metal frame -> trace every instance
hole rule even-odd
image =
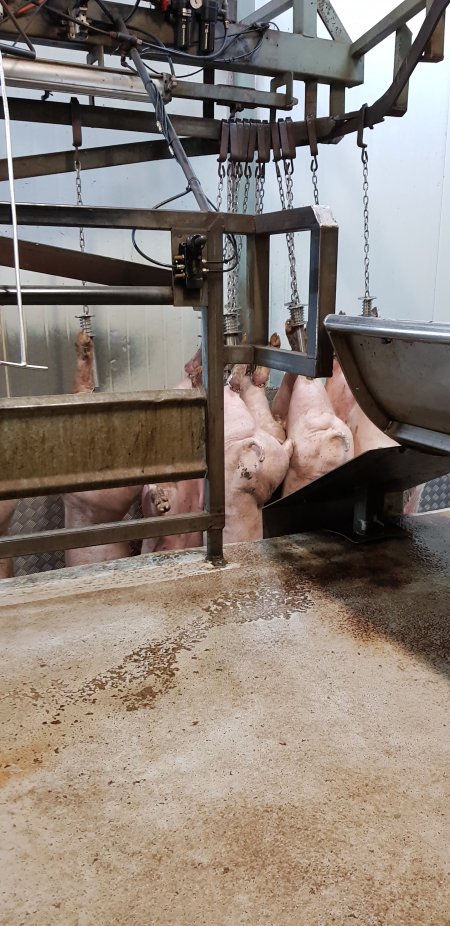
[[[224,477],[223,367],[230,362],[256,363],[311,376],[329,376],[332,368],[331,344],[324,333],[323,318],[334,310],[338,228],[328,209],[319,206],[288,210],[255,217],[236,214],[161,212],[83,207],[18,205],[19,224],[67,226],[162,228],[172,231],[172,250],[176,254],[181,233],[203,233],[207,239],[207,259],[213,264],[222,260],[223,233],[233,232],[247,235],[250,343],[234,347],[223,347],[223,284],[221,272],[210,272],[197,301],[175,279],[169,304],[191,305],[195,300],[202,306],[203,342],[203,372],[205,392],[183,393],[179,391],[121,396],[93,395],[0,401],[0,436],[3,427],[9,440],[0,441],[0,498],[199,477],[206,473],[206,496],[204,513],[174,518],[161,517],[72,531],[60,530],[22,537],[10,537],[0,541],[0,557],[177,533],[207,530],[207,558],[218,563],[222,558],[222,536],[225,502]],[[270,236],[291,231],[310,232],[310,264],[308,334],[308,353],[268,349]],[[123,460],[134,456],[117,425],[117,413],[129,415],[126,437],[131,441],[147,427],[156,441],[157,448],[143,442],[138,463],[124,469]],[[193,405],[205,409],[206,466],[198,456],[198,418],[192,419]],[[45,302],[60,301],[61,287],[45,288]],[[0,203],[0,223],[10,220],[9,205]],[[181,451],[183,443],[195,453],[189,466]],[[29,301],[44,298],[39,288],[32,287]],[[120,446],[115,469],[112,461],[117,440]],[[104,287],[98,297],[108,302],[109,288]],[[125,287],[128,301],[134,301],[133,287]],[[81,287],[73,287],[72,299],[79,299]],[[101,457],[91,459],[92,441]],[[142,287],[136,287],[136,296],[142,295]],[[177,415],[174,425],[173,406]]]

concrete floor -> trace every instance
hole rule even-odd
[[[229,567],[215,571],[196,553],[149,558],[82,571],[73,570],[1,583],[0,599],[2,750],[1,761],[0,923],[6,926],[170,926],[351,926],[443,926],[450,923],[449,864],[449,699],[450,515],[442,514],[411,519],[408,537],[357,548],[329,535],[292,537],[228,549]]]

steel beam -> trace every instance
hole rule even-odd
[[[136,393],[127,395],[90,394],[7,399],[0,401],[0,499],[119,486],[204,476],[206,469],[205,446],[205,421],[206,399],[202,389]]]
[[[270,28],[264,35],[260,48],[252,54],[251,73],[272,76],[291,70],[295,79],[314,79],[326,83],[342,83],[349,87],[362,84],[364,75],[363,62],[352,59],[344,43],[281,32]],[[130,72],[49,61],[29,61],[6,58],[4,64],[6,78],[9,86],[23,89],[70,93],[109,97],[146,103],[147,97],[138,77]],[[205,85],[205,98],[224,103],[258,104],[257,91],[246,88],[215,85],[211,87]],[[219,69],[247,73],[249,68],[238,58],[240,54],[250,53],[255,44],[245,34],[240,41],[232,63],[226,64],[221,62]],[[265,92],[262,105],[282,108],[286,101],[284,94],[270,94]],[[246,33],[248,26],[238,24],[230,28],[230,38],[235,34]],[[194,91],[201,84],[193,84],[193,94],[200,98]],[[160,89],[165,94],[166,88],[160,80]]]
[[[120,305],[143,305],[148,306],[173,305],[173,290],[171,286],[163,287],[127,286],[120,287],[108,286],[95,287],[91,286],[83,286],[73,287],[67,286],[59,287],[55,286],[47,287],[21,286],[22,303],[26,305],[82,305],[86,304],[99,306]],[[12,287],[0,287],[0,305],[17,305],[17,290]]]
[[[17,207],[18,225],[47,226],[113,228],[166,230],[170,231],[173,227],[190,233],[194,230],[207,233],[219,216],[219,221],[223,230],[238,234],[252,234],[255,230],[255,218],[249,215],[227,213],[177,212],[166,210],[155,210],[37,204],[19,203]],[[9,202],[0,202],[0,224],[11,225],[11,208]]]
[[[426,4],[426,0],[405,0],[369,30],[352,43],[350,50],[352,57],[356,59],[361,57],[389,36],[394,33],[413,17],[425,9]]]
[[[445,14],[443,14],[430,39],[424,51],[422,61],[430,63],[437,63],[442,61],[444,57],[445,31]],[[426,11],[428,12],[432,5],[433,0],[426,0]]]
[[[269,2],[260,7],[240,20],[240,25],[249,25],[255,22],[262,23],[267,23],[273,20],[280,15],[292,8],[293,4],[293,0],[269,0]]]
[[[317,7],[318,13],[330,36],[334,40],[351,44],[351,39],[344,26],[337,14],[330,0],[317,0]]]
[[[329,0],[317,0],[317,11],[331,38],[337,41],[346,42],[351,44],[351,39]],[[260,7],[254,12],[240,20],[240,24],[251,24],[255,22],[267,23],[286,12],[293,7],[293,0],[271,0],[269,2]]]
[[[141,142],[81,149],[77,156],[82,166],[83,171],[87,170],[146,162],[154,160],[171,159],[173,155],[165,141],[157,140],[153,141]],[[14,158],[14,178],[18,179],[73,172],[74,168],[74,149],[65,151],[45,153]],[[219,142],[189,138],[181,140],[185,153],[191,157],[210,155],[217,153],[219,149]],[[3,158],[0,162],[0,182],[8,178],[7,160]]]
[[[113,286],[171,286],[172,280],[171,270],[161,268],[136,262],[116,259],[35,242],[19,239],[20,266],[24,270],[53,275],[56,267],[60,277]],[[0,236],[0,265],[14,268],[14,259],[12,238]]]
[[[7,85],[12,88],[69,93],[143,103],[147,102],[147,95],[140,79],[132,72],[110,68],[103,68],[50,60],[29,61],[4,57],[4,68]],[[167,75],[152,78],[165,98],[211,100],[223,105],[230,105],[272,107],[279,109],[291,108],[291,100],[286,107],[287,97],[283,94],[232,85],[218,84],[212,85],[190,82],[183,79],[178,81],[166,80]]]
[[[184,514],[173,517],[165,516],[126,521],[112,522],[106,525],[96,525],[74,529],[60,529],[32,534],[27,534],[5,537],[0,540],[0,557],[13,557],[46,552],[106,544],[115,542],[136,540],[213,529],[220,530],[222,519],[206,512],[195,514]]]
[[[86,105],[80,104],[80,119],[83,127],[150,134],[159,134],[155,116],[147,111],[111,107]],[[10,97],[9,102],[9,111],[11,120],[35,123],[65,125],[72,126],[72,112],[70,104],[58,102],[32,100]],[[199,139],[220,140],[221,121],[174,114],[171,118],[174,127],[180,136],[192,136]],[[0,118],[3,118],[3,106],[0,100]]]

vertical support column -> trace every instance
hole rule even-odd
[[[223,545],[222,532],[225,521],[225,481],[224,458],[224,399],[223,376],[224,363],[223,342],[223,279],[221,273],[210,273],[208,280],[208,305],[202,309],[203,379],[207,394],[207,417],[206,430],[207,470],[205,505],[206,509],[220,520],[222,527],[207,530],[207,559],[218,565],[223,564]],[[207,235],[207,259],[219,265],[223,255],[222,230],[216,219]]]
[[[209,118],[214,119],[214,100],[205,100],[203,104],[203,118]],[[203,80],[206,85],[210,86],[214,85],[215,81],[215,73],[214,68],[205,68],[203,72]]]
[[[345,87],[338,85],[330,85],[330,103],[329,108],[330,116],[337,116],[345,113]]]
[[[412,32],[405,23],[396,33],[394,59],[394,68],[393,76],[394,78],[404,60],[409,52],[412,44]],[[408,106],[409,80],[408,81],[390,111],[389,115],[394,116],[401,116],[406,113]]]
[[[317,33],[317,0],[293,0],[293,32],[299,34],[309,37],[316,37]]]
[[[445,11],[441,17],[425,49],[422,57],[422,61],[434,63],[442,61],[444,57],[445,25]],[[432,4],[433,0],[426,0],[426,10],[427,14]]]
[[[268,345],[270,286],[270,234],[247,235],[247,288],[248,300],[246,320],[248,339],[251,344]]]

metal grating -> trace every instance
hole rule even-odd
[[[445,475],[440,477],[436,478],[425,484],[420,501],[419,508],[419,512],[425,512],[450,507],[450,475]]]

